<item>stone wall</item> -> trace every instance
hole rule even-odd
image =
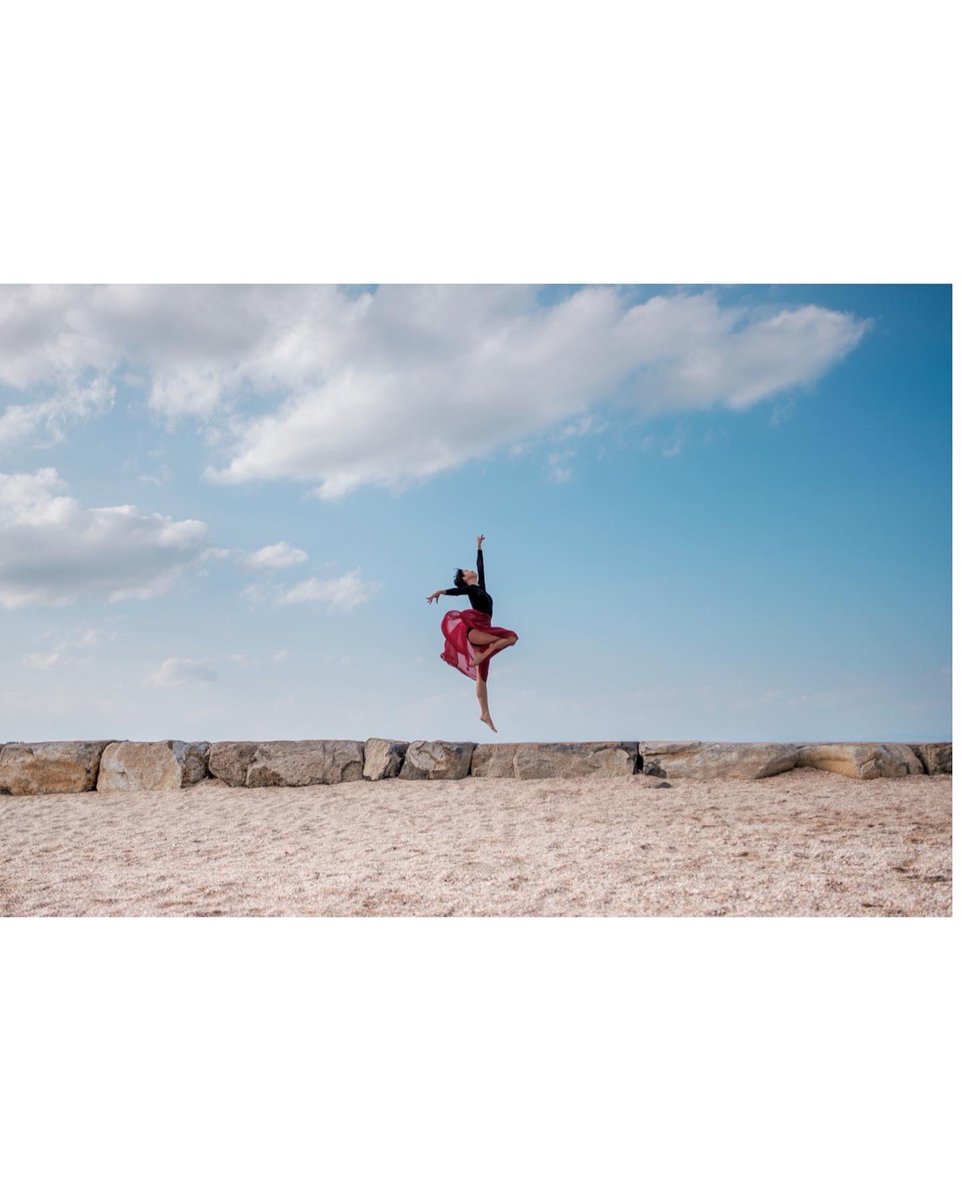
[[[0,744],[0,794],[21,795],[95,790],[106,795],[128,791],[181,789],[213,776],[234,787],[295,786],[393,778],[409,780],[459,779],[467,776],[522,779],[651,776],[670,786],[670,779],[762,778],[800,767],[812,767],[862,779],[927,774],[952,774],[952,743],[726,743],[693,741],[517,743],[484,743],[370,738],[365,741],[333,740],[191,743],[174,740],[153,742],[103,741]]]

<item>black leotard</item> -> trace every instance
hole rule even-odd
[[[449,595],[462,595],[467,594],[471,600],[471,607],[484,613],[489,616],[493,615],[493,600],[484,588],[485,581],[484,574],[484,567],[482,551],[479,545],[477,553],[477,563],[478,585],[466,585],[445,589],[442,594]]]

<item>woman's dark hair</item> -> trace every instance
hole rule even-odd
[[[454,585],[457,587],[467,586],[466,585],[462,568],[458,568],[454,577]]]

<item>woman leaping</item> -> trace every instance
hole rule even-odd
[[[487,683],[490,658],[518,641],[518,635],[512,630],[492,625],[493,600],[485,588],[483,555],[481,545],[485,535],[479,535],[477,539],[477,571],[458,569],[454,578],[455,587],[437,591],[427,597],[427,602],[437,601],[440,595],[469,595],[472,607],[464,610],[449,610],[442,619],[441,626],[444,639],[444,648],[440,655],[443,660],[476,681],[476,693],[481,709],[481,720],[497,733],[488,708]]]

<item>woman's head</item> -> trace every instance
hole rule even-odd
[[[467,586],[476,584],[478,580],[477,572],[471,569],[465,570],[459,568],[456,572],[454,579],[454,583],[456,587]]]

